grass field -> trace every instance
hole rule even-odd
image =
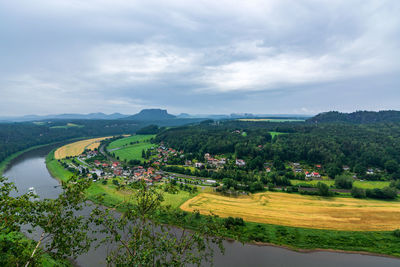
[[[353,186],[360,188],[367,189],[379,188],[383,188],[389,186],[391,182],[385,181],[354,181]],[[309,184],[313,186],[316,186],[318,182],[321,182],[326,184],[329,186],[333,186],[334,184],[334,180],[313,180],[309,181],[297,180],[291,180],[292,185],[303,184]]]
[[[55,151],[54,155],[56,159],[60,159],[64,158],[68,156],[76,156],[82,153],[85,149],[90,147],[92,149],[96,148],[100,145],[100,141],[112,137],[103,137],[99,138],[96,138],[84,140],[65,145],[59,148]]]
[[[49,128],[56,129],[65,129],[73,127],[76,127],[81,128],[85,126],[81,125],[80,125],[72,123],[67,123],[66,125],[58,126],[53,126]]]
[[[110,143],[107,147],[108,150],[116,148],[124,147],[122,146],[128,145],[132,142],[138,142],[136,141],[142,142],[150,139],[156,136],[154,135],[134,135],[132,136],[120,139],[117,140]]]
[[[154,147],[154,144],[148,143],[140,143],[132,145],[131,145],[125,148],[124,148],[111,152],[115,154],[115,157],[119,157],[120,160],[128,160],[126,161],[132,160],[136,160],[145,161],[142,157],[142,150],[151,149],[149,148]]]
[[[271,224],[310,228],[355,231],[377,231],[392,230],[400,228],[400,202],[381,201],[373,200],[363,200],[351,198],[326,198],[274,192],[268,192],[235,198],[226,197],[221,195],[204,193],[199,195],[194,198],[187,201],[180,208],[186,211],[193,211],[197,209],[203,214],[207,214],[211,211],[216,214],[222,217],[241,217],[247,221]]]
[[[282,119],[264,118],[259,118],[257,119],[237,119],[240,121],[258,122],[299,122],[306,121],[303,119]]]
[[[286,134],[288,133],[276,132],[273,131],[269,132],[271,135],[273,139],[274,137],[282,134]]]
[[[136,160],[145,161],[142,157],[142,150],[146,150],[150,148],[156,146],[148,141],[156,135],[136,135],[128,137],[124,138],[114,141],[107,146],[107,150],[112,151],[115,155],[115,157],[119,157],[120,160]],[[131,144],[131,142],[140,142],[138,143]]]

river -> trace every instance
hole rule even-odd
[[[302,253],[293,251],[283,248],[268,246],[243,245],[238,242],[229,242],[224,242],[225,250],[224,256],[218,252],[215,253],[214,262],[214,266],[266,266],[273,267],[277,266],[284,267],[288,266],[311,267],[318,267],[322,266],[327,267],[345,266],[358,267],[373,267],[400,266],[400,259],[367,255],[345,253],[327,252],[318,252]],[[13,160],[9,167],[4,174],[10,181],[14,182],[20,192],[23,193],[27,192],[29,187],[35,187],[37,194],[42,198],[55,198],[61,191],[58,181],[51,177],[45,165],[45,157],[55,146],[50,146],[30,151]],[[107,247],[103,246],[96,250],[92,249],[87,254],[79,256],[76,261],[77,266],[105,266],[104,259],[107,251]]]

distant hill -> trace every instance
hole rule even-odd
[[[157,109],[143,109],[138,113],[134,115],[123,118],[125,120],[147,121],[158,121],[163,120],[174,119],[177,117],[173,115],[172,115],[167,112],[167,110]]]
[[[17,117],[0,117],[0,121],[5,122],[25,122],[30,121],[53,120],[66,120],[70,119],[77,120],[110,120],[119,119],[129,116],[118,113],[109,114],[109,115],[102,113],[79,114],[75,114],[71,113],[73,114],[61,114],[39,115],[28,115]]]
[[[321,113],[307,120],[307,122],[318,123],[340,122],[349,123],[363,124],[368,123],[391,122],[400,122],[400,111],[389,110],[387,111],[381,111],[377,112],[371,111],[359,111],[351,113],[342,113],[335,111]]]

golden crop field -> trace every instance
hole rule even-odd
[[[60,159],[64,158],[68,156],[76,156],[81,154],[85,149],[85,148],[93,150],[94,149],[99,147],[100,143],[100,141],[108,138],[112,138],[112,136],[108,137],[105,137],[83,140],[69,144],[63,146],[57,149],[54,154],[55,159]]]
[[[234,198],[210,193],[203,193],[187,201],[179,207],[183,210],[188,211],[198,210],[203,214],[208,214],[211,212],[222,217],[240,217],[247,221],[262,223],[320,229],[363,231],[377,231],[392,230],[400,228],[400,202],[395,202],[372,200],[365,200],[350,198],[328,198],[273,192],[267,192]]]

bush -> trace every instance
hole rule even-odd
[[[397,196],[397,189],[389,187],[385,187],[382,189],[377,188],[371,189],[367,189],[366,192],[366,196],[370,198],[383,199],[395,199]]]
[[[224,220],[224,225],[227,229],[231,229],[238,226],[244,226],[245,224],[244,220],[241,218],[237,218],[229,217],[225,219]]]
[[[361,188],[353,187],[351,191],[351,195],[355,198],[365,198],[366,196],[366,192],[365,190]]]
[[[331,192],[329,190],[329,186],[327,184],[320,182],[318,182],[317,187],[319,195],[324,196],[330,196],[331,194]]]
[[[340,189],[351,189],[353,185],[353,179],[350,177],[342,175],[335,177],[335,186]]]
[[[400,238],[400,229],[397,229],[393,231],[393,235],[396,237]]]

